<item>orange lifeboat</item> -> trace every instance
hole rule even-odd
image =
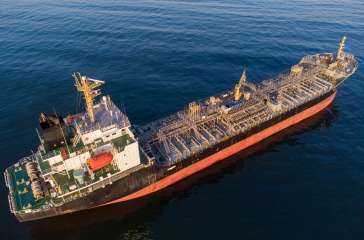
[[[101,169],[108,165],[112,162],[113,158],[113,155],[110,153],[102,153],[100,154],[95,156],[89,159],[88,160],[87,162],[89,167],[92,171],[96,171]]]

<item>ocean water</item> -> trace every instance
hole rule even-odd
[[[203,176],[161,202],[156,203],[127,219],[119,219],[117,209],[104,221],[85,227],[73,224],[74,229],[38,235],[30,228],[17,222],[9,212],[6,191],[2,177],[0,181],[0,239],[225,239],[362,239],[364,215],[364,74],[361,64],[364,57],[364,2],[360,0],[270,0],[216,1],[212,0],[188,1],[102,1],[0,0],[0,155],[0,172],[36,147],[37,141],[35,130],[39,112],[51,112],[55,109],[64,114],[76,111],[76,95],[71,74],[76,71],[107,81],[102,92],[110,95],[115,102],[124,108],[134,124],[141,124],[167,115],[183,107],[189,102],[231,88],[239,78],[244,65],[247,69],[249,81],[257,82],[288,69],[306,54],[336,51],[339,39],[344,35],[348,37],[347,50],[355,54],[360,62],[358,71],[342,86],[333,105],[312,123],[301,126],[297,131],[289,132],[251,154]]]

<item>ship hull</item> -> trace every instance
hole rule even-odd
[[[176,183],[208,168],[212,165],[222,161],[260,142],[281,131],[315,115],[323,110],[331,104],[335,98],[336,92],[332,91],[301,106],[275,118],[245,133],[235,136],[220,143],[202,152],[171,166],[150,166],[142,169],[126,177],[93,192],[87,196],[59,206],[37,212],[15,214],[19,221],[30,221],[53,217],[90,209],[99,208],[108,205],[117,204],[119,209],[123,208],[122,212],[126,214],[132,211],[148,202],[158,193],[164,191]]]
[[[102,205],[115,204],[113,203],[123,202],[142,197],[161,190],[196,173],[201,171],[216,163],[236,154],[241,151],[279,132],[304,120],[320,112],[332,103],[335,97],[336,93],[333,93],[332,95],[315,105],[284,120],[261,131],[252,135],[205,158],[166,177],[161,180],[142,189],[136,192],[104,204]]]

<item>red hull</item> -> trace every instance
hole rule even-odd
[[[98,206],[100,206],[123,202],[152,194],[186,178],[202,170],[239,152],[263,140],[279,132],[304,120],[318,113],[330,105],[334,100],[336,93],[333,93],[332,95],[315,105],[270,127],[269,127],[238,142],[224,149],[189,166],[184,168],[179,171],[164,178],[140,190],[126,196],[120,198]]]

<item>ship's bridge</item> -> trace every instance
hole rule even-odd
[[[85,145],[92,143],[97,140],[101,139],[105,142],[114,138],[121,135],[123,131],[130,127],[130,122],[127,116],[111,101],[109,97],[104,96],[99,103],[93,106],[95,120],[93,123],[85,112],[81,116],[74,120],[74,125],[78,133],[82,140]]]
[[[80,119],[76,120],[76,123],[82,133],[86,133],[91,131],[97,128],[105,129],[109,128],[113,126],[118,126],[116,127],[121,128],[130,127],[130,122],[127,116],[111,101],[109,97],[104,96],[101,101],[97,104],[93,106],[95,118],[95,122],[91,122],[88,117],[86,113],[83,114]]]

